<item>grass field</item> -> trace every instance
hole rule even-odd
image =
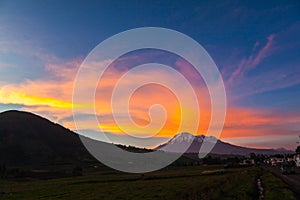
[[[265,192],[266,199],[273,199],[273,197],[288,196],[288,199],[295,199],[293,193],[278,179],[268,172],[264,171],[257,167],[230,169],[223,170],[221,166],[195,166],[193,167],[183,167],[171,168],[151,173],[143,174],[129,174],[117,172],[105,172],[97,171],[85,173],[83,176],[67,178],[44,180],[0,180],[0,191],[1,199],[241,199],[245,200],[250,199],[257,199],[258,195],[256,184],[257,177],[261,176]]]
[[[288,187],[288,186],[279,179],[274,177],[271,173],[271,172],[264,171],[263,175],[261,177],[263,181],[263,186],[265,189],[265,200],[281,199],[288,200],[292,200],[296,199],[293,193]]]

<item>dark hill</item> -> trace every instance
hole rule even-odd
[[[4,164],[11,167],[18,166],[31,166],[38,167],[36,166],[59,165],[63,164],[80,165],[87,163],[101,165],[85,148],[78,134],[46,119],[37,115],[28,112],[16,111],[7,111],[0,114],[0,166]],[[131,146],[117,145],[119,147],[127,151],[138,153],[153,151],[146,149],[142,149]],[[86,138],[86,140],[97,146],[110,145],[105,143]]]
[[[7,111],[0,114],[0,163],[4,163],[7,165],[40,165],[60,163],[72,163],[81,161],[85,159],[93,159],[92,157],[83,146],[79,137],[77,134],[65,128],[46,119],[31,113],[18,111]]]

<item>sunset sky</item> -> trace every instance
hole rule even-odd
[[[96,135],[100,128],[121,143],[139,146],[152,147],[175,135],[180,121],[180,107],[175,95],[167,88],[154,84],[141,87],[135,92],[130,101],[130,113],[134,122],[141,126],[145,126],[151,122],[148,110],[151,105],[160,104],[165,107],[166,122],[156,136],[149,140],[132,138],[125,135],[118,127],[111,116],[110,96],[114,85],[121,76],[135,66],[153,61],[158,61],[177,70],[188,78],[194,88],[200,104],[197,108],[201,114],[199,128],[191,134],[205,134],[211,117],[209,95],[201,76],[196,75],[191,66],[180,58],[163,51],[145,50],[128,53],[114,63],[99,83],[96,95],[96,113],[100,122],[99,127],[90,126],[91,113],[82,113],[81,118],[83,126],[75,128],[72,112],[72,104],[73,85],[78,69],[89,52],[106,39],[125,30],[142,27],[162,27],[182,32],[195,40],[205,48],[215,62],[223,78],[227,95],[227,114],[225,124],[220,139],[234,144],[251,147],[276,148],[282,147],[294,150],[300,133],[300,7],[299,1],[232,1],[203,1],[196,3],[192,1],[102,1],[96,2],[72,1],[62,4],[58,1],[0,1],[0,112],[13,109],[33,112],[80,133]],[[124,89],[137,80],[155,76],[172,82],[172,77],[158,71],[149,69],[137,74],[125,82]],[[125,120],[121,124],[135,134],[148,135],[156,128],[143,132]],[[185,96],[190,97],[180,82],[173,82],[174,87],[178,88]],[[193,115],[194,108],[186,104],[182,105],[190,115]],[[184,131],[190,132],[189,125],[195,119],[191,117],[187,122]],[[162,121],[162,113],[154,115],[155,121]],[[87,76],[86,85],[90,84]],[[104,59],[102,64],[109,61]]]

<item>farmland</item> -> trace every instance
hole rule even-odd
[[[5,179],[0,181],[0,191],[1,199],[245,199],[257,199],[258,193],[256,183],[257,177],[261,177],[263,185],[265,189],[265,199],[272,199],[276,194],[279,198],[281,193],[287,199],[296,199],[294,195],[282,181],[274,176],[269,172],[257,167],[252,167],[225,169],[221,166],[216,165],[214,166],[201,166],[171,167],[155,172],[143,174],[130,174],[113,171],[101,170],[84,170],[82,176],[44,180],[34,179]]]

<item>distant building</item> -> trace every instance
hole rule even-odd
[[[294,160],[296,164],[297,167],[300,167],[300,154],[294,156]]]

